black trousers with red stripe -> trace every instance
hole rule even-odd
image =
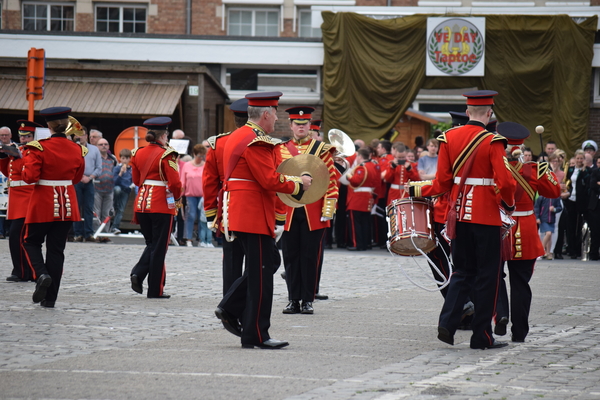
[[[271,236],[265,235],[241,232],[235,232],[236,238],[242,245],[245,255],[245,270],[242,276],[235,281],[218,306],[242,321],[242,330],[241,344],[247,344],[258,345],[270,338],[268,331],[270,324],[273,296],[274,250],[274,240]]]
[[[471,326],[473,331],[470,344],[472,348],[479,348],[491,345],[493,341],[491,322],[494,315],[501,268],[501,234],[499,226],[495,226],[461,222],[456,222],[456,238],[452,240],[451,246],[455,270],[448,286],[448,290],[439,319],[439,326],[446,328],[453,336],[460,323],[464,305],[472,290],[474,296],[475,312]]]
[[[301,300],[305,302],[313,302],[317,289],[319,270],[322,260],[325,229],[318,229],[310,231],[305,210],[302,208],[297,208],[294,213],[289,231],[284,232],[281,240],[288,292],[288,296],[289,300]]]
[[[242,276],[244,257],[244,251],[241,242],[236,239],[232,242],[229,242],[223,238],[222,248],[223,246],[223,263],[222,267],[223,283],[223,295],[225,295],[236,279]]]
[[[37,223],[26,224],[26,230],[25,234],[24,245],[28,259],[38,277],[43,274],[48,274],[52,278],[52,282],[46,293],[45,301],[55,302],[58,294],[63,271],[64,259],[64,250],[66,245],[68,233],[72,225],[72,221],[53,221],[55,222]],[[42,249],[43,242],[46,241],[46,259],[44,260]]]
[[[358,250],[367,250],[371,245],[371,213],[365,211],[348,210],[347,226],[349,235],[347,244],[349,248],[354,248]]]
[[[11,275],[14,275],[18,277],[22,280],[36,280],[35,272],[28,261],[24,245],[24,239],[26,230],[25,227],[25,218],[18,219],[13,219],[11,222],[9,234],[9,246],[13,268]]]
[[[131,274],[137,275],[140,283],[148,276],[148,284],[147,297],[152,298],[162,296],[166,279],[166,272],[165,259],[172,229],[173,219],[173,214],[157,213],[141,213],[137,212],[136,217],[145,240],[146,246],[138,262],[132,269]]]
[[[528,320],[532,298],[532,292],[529,283],[533,274],[536,260],[512,260],[507,262],[509,274],[509,281],[511,290],[510,295],[510,313],[509,310],[509,300],[505,280],[501,279],[498,295],[496,314],[495,318],[496,322],[503,317],[510,317],[512,324],[511,330],[513,338],[519,340],[525,340],[529,330]],[[501,277],[505,277],[504,271]]]

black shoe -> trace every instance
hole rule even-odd
[[[513,335],[511,339],[513,343],[514,342],[519,343],[523,343],[525,342],[525,338],[518,338],[514,336]]]
[[[48,301],[44,299],[44,300],[41,301],[40,304],[42,307],[50,308],[54,308],[56,302]]]
[[[15,275],[10,275],[10,276],[6,278],[6,281],[13,282],[18,282],[22,280],[17,276]]]
[[[329,245],[325,245],[324,248],[325,249],[332,249],[333,248],[331,244],[327,244]]]
[[[347,250],[352,251],[358,251],[358,248],[356,247],[346,247]]]
[[[136,274],[132,274],[130,277],[131,283],[131,289],[140,294],[144,293],[143,292],[143,288],[142,284],[139,280],[138,276]]]
[[[225,329],[229,332],[239,337],[243,336],[242,335],[242,329],[238,321],[226,311],[218,306],[215,311],[215,315],[220,319]]]
[[[52,282],[52,278],[47,274],[41,274],[37,281],[35,290],[33,294],[32,299],[34,303],[38,303],[44,300],[48,288]]]
[[[242,344],[242,348],[251,348],[258,347],[262,349],[279,349],[287,346],[290,344],[286,341],[284,341],[273,339],[269,339],[264,342],[260,344],[252,345],[254,344]]]
[[[314,313],[314,309],[312,305],[312,302],[303,302],[302,305],[301,313],[304,314],[312,314]]]
[[[438,339],[448,344],[453,345],[454,345],[454,338],[449,332],[446,328],[439,326],[438,329]]]
[[[579,257],[575,255],[571,255],[570,258],[572,259],[576,259]]]
[[[492,344],[491,345],[477,346],[469,346],[473,349],[479,349],[483,350],[488,349],[493,349],[500,348],[508,346],[508,344],[509,343],[505,342],[494,340]]]
[[[300,301],[296,300],[291,300],[285,308],[284,307],[283,313],[286,314],[296,314],[301,312],[300,303]]]
[[[167,294],[163,294],[159,296],[147,296],[147,298],[158,299],[169,299],[171,296]]]
[[[501,317],[497,322],[494,329],[494,334],[501,336],[502,336],[506,335],[507,331],[508,317]]]
[[[554,256],[555,259],[563,259],[563,258],[562,254],[555,253]]]
[[[315,293],[315,299],[320,300],[328,300],[328,295],[325,295],[317,293],[316,295]]]

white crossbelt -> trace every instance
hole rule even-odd
[[[26,186],[35,185],[35,183],[26,183],[26,182],[22,180],[17,180],[19,181],[9,181],[8,187],[15,187]]]
[[[168,185],[164,182],[159,180],[154,180],[146,179],[143,183],[143,185],[158,186],[166,186]]]
[[[38,185],[45,186],[68,186],[73,184],[71,180],[50,180],[40,179],[37,183]]]
[[[389,189],[402,190],[404,189],[404,185],[393,184],[389,187],[391,188]]]
[[[518,216],[516,217],[527,216],[531,215],[535,212],[532,210],[528,210],[530,211],[516,211],[512,213],[512,214],[513,217]]]
[[[240,181],[255,182],[255,181],[247,179],[239,178],[229,178],[228,181]]]
[[[360,187],[352,190],[354,190],[354,192],[368,192],[372,193],[374,190],[374,188],[370,187]]]
[[[491,186],[495,185],[494,179],[492,178],[468,178],[464,181],[466,185],[479,186]],[[454,179],[454,183],[456,184],[460,184],[462,178],[460,177],[455,177]]]

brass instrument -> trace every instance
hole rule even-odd
[[[69,123],[65,131],[66,136],[72,135],[79,136],[83,136],[85,133],[83,129],[83,126],[73,117],[69,115],[68,117]]]
[[[344,132],[338,129],[331,129],[328,133],[328,139],[331,144],[336,148],[336,152],[334,156],[334,161],[343,167],[344,171],[348,171],[350,167],[349,163],[347,162],[346,157],[354,154],[356,150],[353,142],[351,138]]]

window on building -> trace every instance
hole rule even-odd
[[[311,10],[299,10],[299,37],[322,37],[322,33],[320,28],[313,28],[311,25]]]
[[[146,18],[147,12],[146,7],[141,6],[120,6],[116,5],[106,6],[96,6],[96,32],[115,32],[138,33],[146,33]]]
[[[47,4],[39,3],[23,3],[22,17],[23,21],[22,25],[24,30],[31,31],[74,31],[74,6],[69,4],[51,3]]]
[[[2,29],[2,3],[0,0],[0,29]]]
[[[233,8],[228,10],[228,35],[235,36],[264,36],[277,37],[279,34],[279,10],[265,9],[239,9]]]

